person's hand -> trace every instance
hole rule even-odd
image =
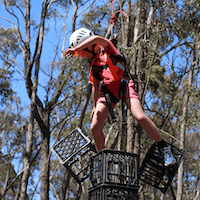
[[[73,48],[69,48],[65,50],[63,54],[66,58],[70,58],[74,55],[75,51],[75,49]]]
[[[91,113],[90,118],[91,119],[92,119],[95,111],[95,107],[94,107]]]

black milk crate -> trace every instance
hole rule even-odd
[[[106,183],[108,184],[102,184],[98,185],[95,187],[91,188],[88,190],[89,194],[89,200],[137,200],[139,187],[138,185],[133,185],[116,184],[112,184]]]
[[[98,153],[90,158],[90,181],[91,187],[93,187],[99,184],[103,184],[107,183],[118,184],[134,185],[138,185],[138,174],[139,156],[136,154],[132,153],[113,150],[103,149],[105,150],[102,150]]]
[[[65,166],[77,182],[80,183],[84,181],[89,176],[89,172],[90,156],[96,151],[94,147],[91,143],[90,139],[83,134],[80,128],[77,127],[77,128],[73,130],[73,131],[57,144],[53,147],[53,151],[56,155],[61,163]]]
[[[186,150],[184,149],[180,149],[173,145],[169,143],[167,143],[171,150],[176,162],[175,164],[169,167],[164,166],[164,161],[163,154],[158,146],[156,142],[154,142],[148,151],[144,159],[141,167],[139,171],[139,179],[143,181],[150,185],[155,187],[165,194],[175,175],[183,159],[186,152]]]

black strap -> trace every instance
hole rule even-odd
[[[108,67],[108,65],[96,66],[98,65],[92,65],[92,72],[94,77],[98,80],[102,80],[101,75],[101,73],[103,69],[107,69]]]
[[[87,51],[93,54],[94,57],[96,54],[95,52],[94,54],[94,48],[96,44],[95,44],[93,45],[92,46],[92,51],[88,49],[88,47],[84,49],[83,50]]]
[[[112,123],[116,122],[116,118],[112,107],[112,102],[116,104],[117,103],[119,102],[119,99],[114,96],[105,85],[104,82],[101,87],[105,97],[107,106],[111,116]],[[124,79],[123,78],[120,86],[119,95],[121,102],[122,116],[123,120],[123,124],[126,125],[125,113],[124,110],[124,99],[126,88],[128,84],[128,80]]]
[[[126,60],[123,54],[118,55],[116,54],[111,54],[110,57],[111,58],[117,59],[116,60],[124,63],[125,64],[126,64]]]
[[[128,84],[128,80],[124,79],[122,79],[119,92],[119,96],[121,101],[121,106],[122,114],[123,122],[122,122],[125,126],[126,124],[126,122],[124,108],[124,99],[126,88]]]
[[[116,104],[119,100],[119,99],[114,96],[105,85],[104,82],[101,87],[105,97],[107,106],[111,116],[112,123],[116,122],[116,118],[112,107],[112,102]]]

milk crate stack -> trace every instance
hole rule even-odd
[[[177,163],[169,167],[165,167],[164,164],[163,154],[158,146],[156,142],[153,143],[147,153],[139,170],[139,157],[137,154],[109,149],[104,149],[97,153],[95,148],[90,139],[83,134],[80,128],[76,128],[68,135],[54,146],[52,150],[56,155],[60,161],[68,170],[75,180],[80,184],[89,177],[90,185],[88,191],[88,200],[138,200],[139,180],[143,181],[150,185],[159,189],[162,193],[166,193],[169,185],[173,194],[173,190],[171,183],[185,155],[186,150],[178,148],[168,142],[168,144]]]
[[[90,158],[90,171],[89,175],[90,181],[90,187],[88,191],[89,193],[89,200],[119,200],[117,199],[124,200],[132,200],[137,199],[139,187],[138,180],[138,170],[139,158],[137,154],[113,150],[104,149],[99,152],[95,155]]]

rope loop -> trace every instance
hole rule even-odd
[[[128,18],[125,12],[121,11],[123,10],[119,10],[117,11],[113,14],[112,15],[110,22],[112,24],[113,28],[116,22],[116,15],[117,13],[121,13],[127,18]]]
[[[116,21],[116,15],[117,13],[121,13],[127,18],[128,18],[126,14],[126,13],[121,10],[119,10],[114,13],[114,0],[112,0],[112,16],[110,21],[111,25],[111,37],[114,33],[113,32],[115,31],[113,31]]]

